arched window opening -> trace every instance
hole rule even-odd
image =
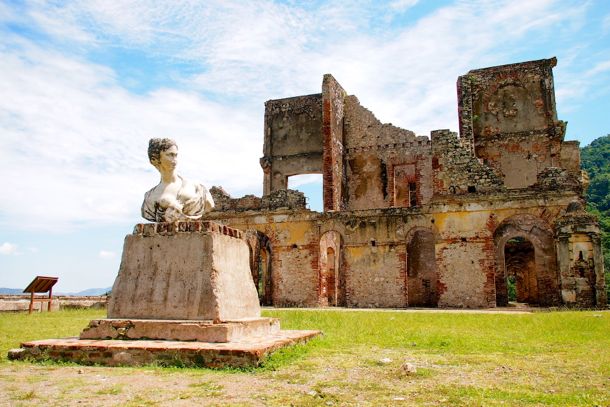
[[[517,237],[509,240],[505,243],[504,250],[505,275],[506,281],[508,300],[524,303],[533,304],[538,304],[538,288],[535,257],[535,249],[532,243],[524,237]]]
[[[271,266],[271,258],[268,245],[263,247],[261,247],[258,266],[259,274],[258,272],[259,278],[256,282],[256,285],[261,305],[269,306],[273,304],[273,290]]]
[[[341,270],[341,235],[335,231],[328,231],[323,234],[320,239],[319,264],[319,304],[322,306],[344,306],[346,301],[345,296],[345,282]]]
[[[266,250],[262,249],[260,253],[259,261],[258,274],[258,280],[257,289],[259,296],[259,298],[263,298],[265,294],[265,282],[268,277],[267,262],[268,255]]]
[[[335,252],[333,248],[329,247],[327,249],[327,260],[326,281],[328,304],[330,306],[337,306],[337,300],[336,296],[337,290],[337,271],[335,268]]]

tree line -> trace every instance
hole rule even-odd
[[[606,289],[610,295],[610,134],[594,140],[590,145],[581,148],[581,167],[588,172],[590,182],[589,187],[586,193],[587,207],[588,211],[598,216],[599,221],[602,232],[602,244],[604,252],[604,263],[606,275]]]

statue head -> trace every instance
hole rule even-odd
[[[161,162],[161,153],[174,147],[177,151],[177,146],[174,140],[167,138],[153,138],[149,140],[148,154],[149,160],[152,165],[159,169],[159,166]]]
[[[167,138],[153,138],[149,140],[148,155],[150,163],[159,171],[161,178],[159,184],[147,192],[141,210],[144,218],[153,222],[173,222],[177,220],[193,220],[200,219],[204,212],[211,210],[214,206],[213,198],[203,185],[191,182],[179,176],[176,172],[178,149],[174,140]]]

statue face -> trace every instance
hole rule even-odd
[[[171,146],[169,149],[161,151],[157,165],[160,172],[172,172],[176,168],[178,151],[176,146]]]

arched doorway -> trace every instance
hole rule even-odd
[[[507,306],[510,300],[544,306],[559,305],[561,301],[555,247],[552,230],[544,221],[531,215],[515,215],[503,221],[494,232],[494,240],[496,251],[496,265],[495,280],[496,306]]]
[[[437,287],[438,281],[435,254],[435,238],[432,230],[421,228],[410,231],[407,241],[407,302],[408,306],[413,307],[417,306],[424,307],[436,307],[438,304],[438,292]]]
[[[251,230],[246,233],[246,240],[248,244],[250,252],[250,265],[253,281],[258,293],[260,304],[269,306],[273,304],[273,292],[271,247],[269,238],[264,234],[258,231]]]
[[[259,277],[256,283],[260,304],[268,306],[273,305],[272,290],[271,256],[270,248],[268,245],[261,247],[258,265],[258,273]]]
[[[505,243],[504,252],[507,286],[507,290],[508,302],[513,301],[532,304],[539,304],[537,279],[535,263],[535,249],[532,243],[524,237],[519,236],[511,239]]]
[[[341,265],[341,237],[339,233],[335,231],[329,231],[324,233],[320,239],[319,276],[319,303],[323,306],[345,306],[345,283],[340,269]]]
[[[328,304],[330,306],[337,306],[337,295],[338,271],[336,267],[336,261],[335,251],[332,247],[328,247],[327,250],[326,273],[326,292]]]

